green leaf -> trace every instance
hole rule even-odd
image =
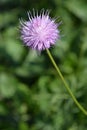
[[[12,75],[4,73],[3,71],[0,75],[0,93],[1,97],[6,98],[7,98],[11,97],[15,94],[17,85],[17,81]]]
[[[82,20],[82,21],[87,22],[87,2],[83,0],[67,0],[66,2],[65,0],[65,5],[68,9],[69,10],[73,13],[75,14],[73,15],[75,15]]]

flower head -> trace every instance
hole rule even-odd
[[[58,24],[55,23],[55,20],[50,18],[49,16],[49,12],[48,11],[44,12],[43,10],[42,14],[41,12],[39,16],[37,13],[35,17],[35,13],[34,11],[34,16],[31,15],[31,13],[28,13],[28,16],[29,20],[27,21],[23,21],[19,22],[21,23],[21,38],[25,45],[31,47],[33,49],[40,51],[47,49],[45,48],[50,48],[50,46],[55,44],[56,41],[59,37],[59,30],[57,29],[58,25]]]

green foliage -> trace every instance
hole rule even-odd
[[[34,8],[39,10],[42,8],[51,9],[51,16],[56,17],[61,17],[56,21],[58,22],[62,21],[63,24],[60,25],[61,35],[61,39],[56,43],[55,47],[50,49],[54,58],[59,66],[72,91],[80,103],[87,109],[87,4],[86,0],[36,0],[29,1],[27,0],[0,0],[0,130],[87,130],[87,120],[81,111],[80,112],[65,89],[63,84],[61,80],[56,73],[46,53],[42,52],[40,55],[36,52],[31,50],[28,48],[24,47],[22,41],[20,41],[19,24],[19,18],[23,17],[23,19],[28,19],[26,13],[30,8],[31,10]]]

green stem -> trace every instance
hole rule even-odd
[[[55,62],[49,50],[47,48],[46,50],[48,55],[52,63],[56,70],[63,82],[68,92],[77,106],[85,115],[87,115],[87,111],[82,107],[73,94],[67,83],[64,78],[59,68]]]

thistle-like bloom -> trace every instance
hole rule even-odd
[[[54,19],[52,19],[49,17],[49,13],[47,10],[46,12],[42,11],[39,16],[37,13],[35,17],[35,10],[32,17],[31,13],[28,13],[28,19],[30,20],[26,21],[22,21],[20,22],[21,24],[20,29],[21,27],[21,38],[25,45],[30,47],[35,50],[41,51],[46,49],[49,48],[50,48],[50,46],[55,44],[56,40],[59,39],[59,30],[57,29],[59,25],[60,24],[56,24]]]

